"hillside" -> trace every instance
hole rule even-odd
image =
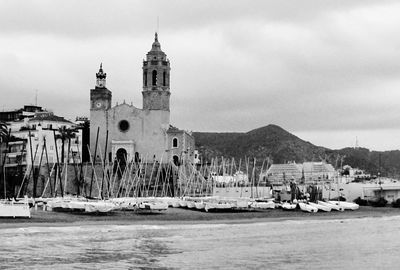
[[[284,163],[290,161],[295,161],[299,163],[306,161],[319,161],[325,159],[335,166],[340,166],[341,161],[337,158],[344,156],[343,165],[346,164],[363,169],[373,174],[377,174],[379,170],[379,163],[381,166],[381,174],[388,176],[400,176],[400,151],[388,151],[382,152],[361,148],[356,149],[352,148],[346,148],[338,150],[332,150],[324,147],[316,146],[309,142],[303,140],[276,125],[269,125],[244,133],[219,133],[193,132],[196,142],[196,147],[199,151],[203,159],[209,161],[215,157],[219,157],[234,158],[238,160],[246,157],[255,158],[261,162],[266,158],[270,157],[274,163]]]

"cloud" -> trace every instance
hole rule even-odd
[[[173,124],[182,128],[200,131],[247,131],[273,122],[295,132],[326,132],[334,130],[396,130],[400,112],[396,102],[400,99],[399,89],[400,55],[400,38],[398,32],[400,4],[395,1],[227,1],[82,1],[50,1],[1,1],[0,6],[0,41],[2,48],[0,55],[0,91],[7,99],[0,108],[18,108],[27,103],[33,103],[37,88],[40,104],[72,119],[76,116],[89,114],[89,91],[95,84],[95,74],[101,61],[107,73],[107,85],[113,92],[113,102],[132,101],[137,107],[141,107],[142,60],[150,49],[158,15],[160,19],[160,42],[171,61],[171,113]]]

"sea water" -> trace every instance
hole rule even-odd
[[[103,225],[12,228],[0,229],[0,269],[7,269],[219,269],[398,269],[400,265],[400,217],[387,217],[385,218],[371,218],[336,220],[297,220],[232,224],[152,225]]]

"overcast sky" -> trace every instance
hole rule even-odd
[[[276,124],[304,139],[318,145],[334,148],[353,146],[358,136],[359,145],[377,150],[400,149],[400,1],[351,1],[347,0],[283,1],[250,0],[246,1],[217,0],[201,1],[71,1],[34,1],[0,0],[0,110],[21,108],[24,104],[34,104],[38,89],[38,104],[70,119],[80,116],[89,116],[89,94],[95,83],[95,75],[101,61],[107,76],[107,87],[113,92],[113,103],[125,101],[142,108],[142,61],[151,47],[159,18],[159,39],[162,48],[171,61],[171,123],[179,128],[196,131],[246,131],[270,124]]]

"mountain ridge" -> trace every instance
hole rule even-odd
[[[379,173],[383,176],[396,177],[400,176],[400,150],[380,151],[372,151],[366,148],[345,148],[333,150],[322,146],[317,146],[296,136],[276,124],[271,124],[266,126],[254,129],[247,132],[192,132],[195,138],[196,146],[203,160],[208,161],[216,157],[222,157],[239,159],[248,158],[254,158],[257,160],[264,160],[268,157],[275,163],[285,163],[293,161],[301,163],[307,161],[319,161],[324,160],[332,164],[336,167],[340,167],[340,163],[365,170],[370,173],[376,175]]]

